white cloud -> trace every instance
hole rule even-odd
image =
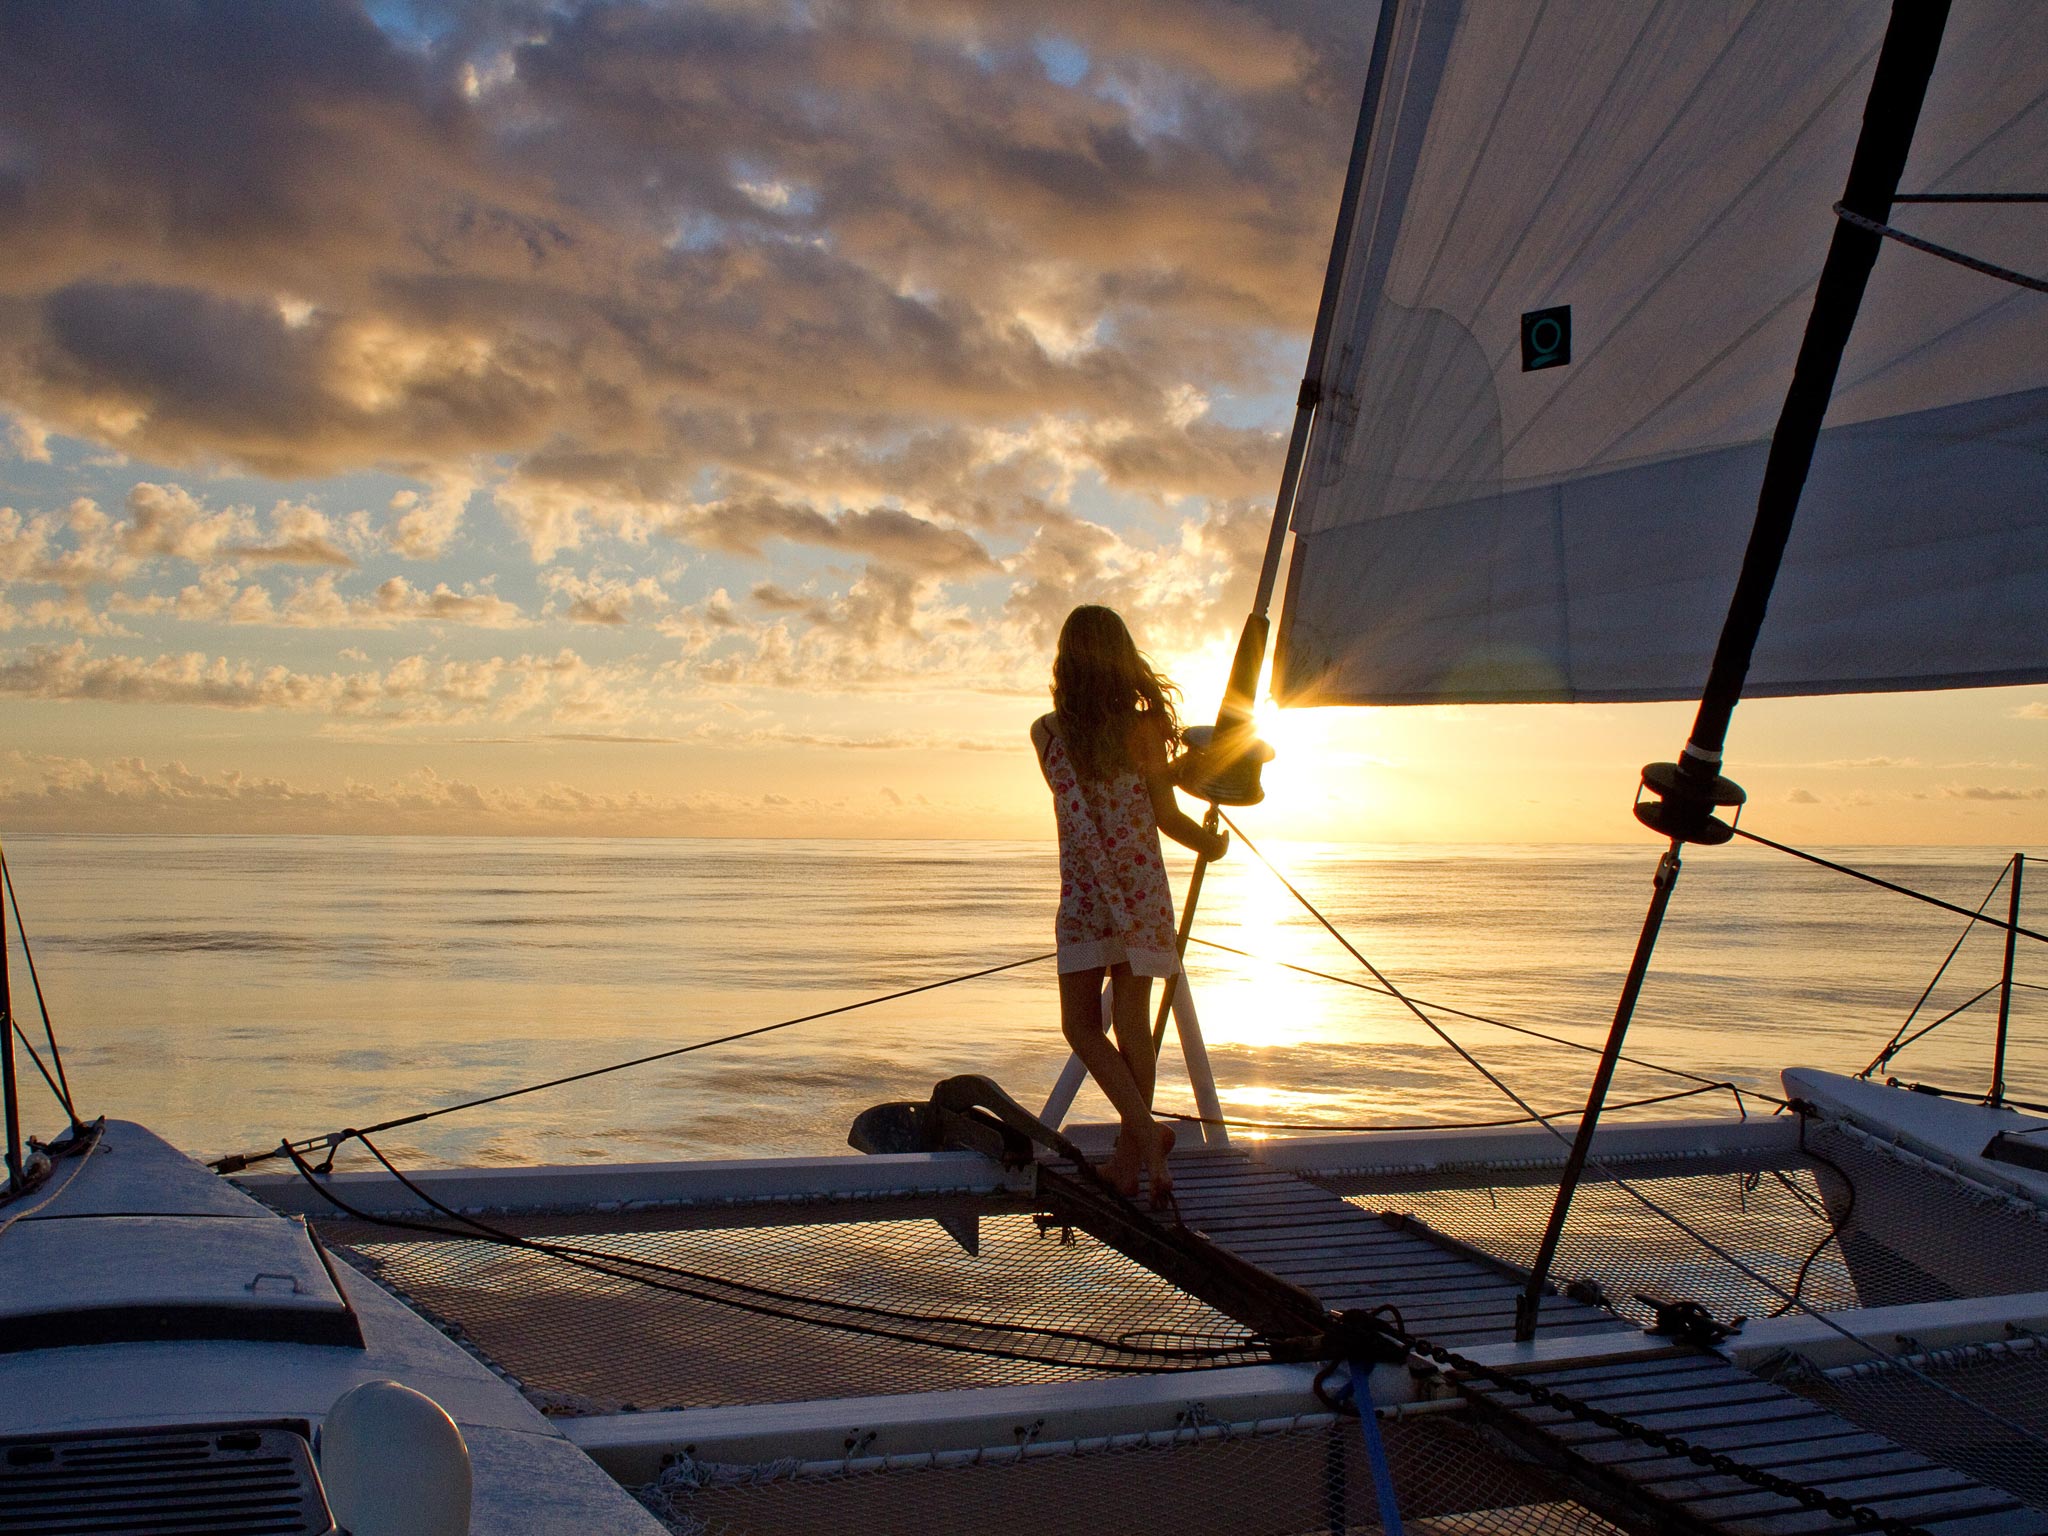
[[[542,583],[559,601],[549,604],[549,613],[559,613],[570,622],[618,627],[627,625],[637,614],[659,612],[671,604],[667,591],[652,577],[631,578],[593,573],[584,576],[556,567],[542,571]]]
[[[250,540],[254,533],[254,522],[247,509],[235,508],[213,511],[181,487],[138,481],[126,499],[132,521],[120,530],[120,546],[134,557],[168,556],[199,564],[212,562],[230,542]]]
[[[426,491],[403,490],[392,496],[389,509],[398,514],[388,531],[388,544],[392,551],[411,559],[429,559],[443,554],[462,525],[468,501],[477,487],[476,479],[464,474],[449,472],[431,477]]]

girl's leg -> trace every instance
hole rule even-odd
[[[1120,964],[1111,970],[1112,1018],[1118,1049],[1146,1106],[1149,1135],[1144,1152],[1155,1204],[1163,1202],[1173,1189],[1165,1158],[1173,1143],[1172,1132],[1151,1119],[1150,1110],[1156,1079],[1156,1056],[1153,1048],[1150,1000],[1151,978],[1132,974],[1127,964]]]
[[[1133,975],[1127,964],[1120,963],[1109,971],[1112,994],[1112,1021],[1117,1045],[1148,1108],[1155,1096],[1156,1057],[1152,1046],[1150,1012],[1151,977]]]
[[[1141,1090],[1128,1061],[1102,1028],[1100,1000],[1105,971],[1099,967],[1059,975],[1062,1030],[1065,1038],[1118,1113],[1123,1128],[1111,1164],[1111,1178],[1127,1193],[1135,1193],[1138,1167],[1156,1161],[1158,1137],[1145,1092]]]

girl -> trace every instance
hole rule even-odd
[[[1150,1175],[1152,1204],[1163,1208],[1171,1199],[1172,1180],[1165,1159],[1174,1135],[1150,1116],[1155,1073],[1149,1002],[1152,977],[1176,978],[1180,970],[1173,913],[1158,837],[1160,830],[1204,857],[1222,858],[1228,834],[1207,832],[1181,810],[1175,797],[1170,750],[1181,738],[1173,701],[1179,691],[1141,656],[1120,616],[1106,607],[1078,606],[1063,624],[1053,668],[1053,712],[1035,722],[1030,733],[1054,801],[1060,853],[1061,891],[1056,927],[1062,1030],[1067,1040],[1119,1114],[1122,1128],[1104,1174],[1127,1196],[1139,1191],[1141,1171]],[[1105,974],[1110,980],[1115,1045],[1102,1032],[1100,998]]]

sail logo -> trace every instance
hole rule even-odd
[[[1571,310],[1569,304],[1524,313],[1521,317],[1522,372],[1567,365],[1571,359]]]

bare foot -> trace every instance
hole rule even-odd
[[[1153,1208],[1162,1210],[1172,1208],[1174,1201],[1174,1182],[1166,1160],[1177,1139],[1176,1133],[1170,1125],[1156,1124],[1152,1150],[1145,1160],[1150,1186],[1150,1203]]]
[[[1139,1192],[1142,1163],[1141,1154],[1135,1149],[1130,1138],[1119,1133],[1110,1156],[1102,1166],[1101,1171],[1105,1179],[1120,1193],[1127,1197],[1135,1197]]]

